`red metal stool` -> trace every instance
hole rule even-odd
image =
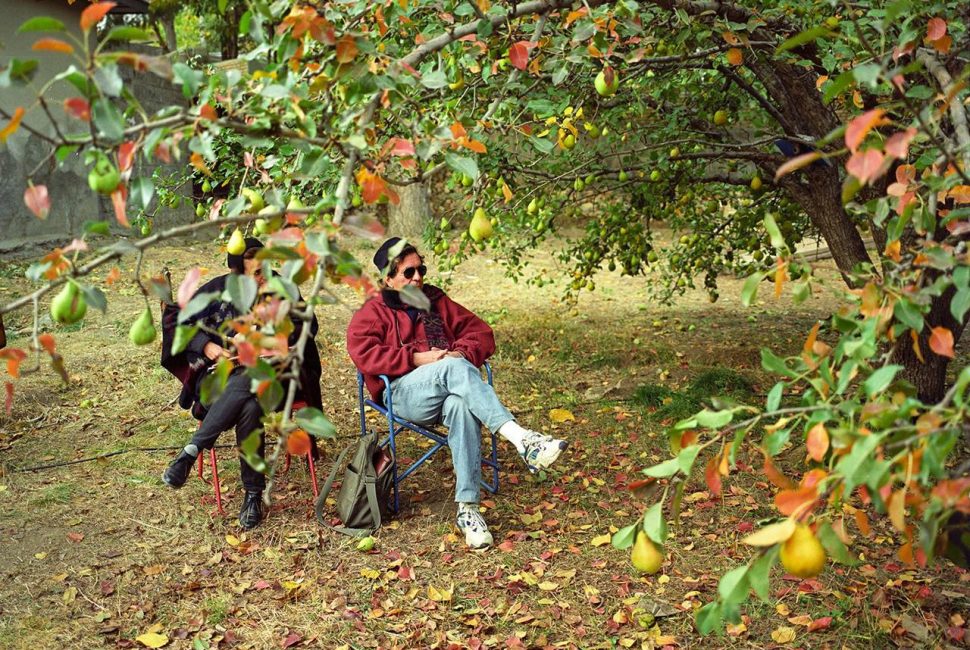
[[[217,512],[221,515],[225,514],[222,503],[221,486],[219,476],[215,448],[208,450],[209,459],[212,470],[212,481],[217,507]],[[306,454],[308,465],[315,500],[319,493],[312,448]],[[198,457],[198,476],[205,483],[204,472],[204,467],[205,461],[204,454],[200,453]],[[303,401],[295,401],[291,410],[294,414],[301,409],[308,405]],[[288,472],[291,460],[291,455],[287,453],[284,471]]]

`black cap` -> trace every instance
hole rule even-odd
[[[398,256],[403,249],[408,243],[399,237],[392,237],[384,242],[378,249],[373,258],[374,263],[382,274],[386,271],[390,260]],[[392,248],[395,254],[391,256]]]
[[[264,248],[264,244],[259,239],[252,237],[247,237],[245,240],[245,249],[242,254],[236,255],[230,253],[227,256],[227,267],[239,273],[244,273],[244,262],[243,262],[245,254],[251,250]]]

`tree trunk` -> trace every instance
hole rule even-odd
[[[176,52],[178,48],[175,26],[175,14],[162,17],[160,21],[164,30],[165,38],[167,45],[167,52]]]
[[[400,199],[399,205],[388,203],[389,234],[403,237],[413,242],[420,242],[426,228],[430,222],[432,215],[428,190],[424,183],[413,183],[405,186],[393,187]]]
[[[6,348],[6,335],[2,315],[0,315],[0,349]]]

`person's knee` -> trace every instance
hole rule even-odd
[[[445,422],[452,422],[458,419],[463,419],[471,416],[470,410],[464,399],[456,395],[450,395],[442,402],[442,415]]]
[[[477,374],[477,371],[471,363],[462,357],[445,357],[436,363],[436,365],[440,364],[440,370],[445,375],[452,375],[473,373]]]
[[[254,396],[242,402],[239,412],[239,420],[242,421],[258,423],[262,415],[262,409],[258,401]]]

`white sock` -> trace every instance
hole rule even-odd
[[[189,455],[193,457],[197,457],[199,452],[199,448],[195,445],[190,443],[184,447],[184,452]]]
[[[466,511],[473,512],[479,512],[479,503],[459,502],[458,505],[458,512],[459,514]]]
[[[497,433],[514,445],[520,454],[524,451],[523,437],[529,431],[522,427],[514,420],[510,420],[504,424],[498,429]]]

